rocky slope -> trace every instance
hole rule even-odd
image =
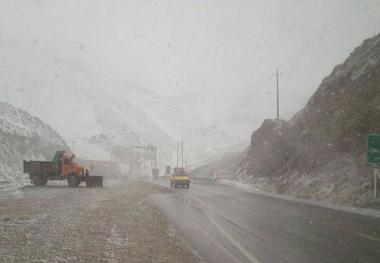
[[[368,197],[370,193],[370,178],[367,173],[366,162],[366,137],[368,133],[380,132],[380,35],[366,41],[352,53],[344,63],[335,67],[331,75],[326,78],[304,108],[289,121],[280,121],[266,120],[259,129],[252,134],[250,148],[237,170],[238,178],[250,182],[263,189],[280,193],[290,194],[305,198],[322,199],[329,199],[338,203],[354,203],[358,205],[367,205]]]
[[[30,115],[24,111],[16,108],[9,104],[4,102],[0,102],[0,184],[0,188],[4,188],[10,185],[15,185],[21,182],[27,177],[22,175],[22,163],[24,159],[30,159],[49,160],[53,157],[56,150],[64,149],[68,149],[68,147],[61,137],[53,130],[39,119]]]
[[[210,178],[214,175],[219,179],[233,179],[235,175],[236,168],[243,159],[245,157],[239,152],[229,152],[224,154],[217,159],[212,160],[208,160],[205,164],[200,165],[191,171],[192,176],[196,178]]]
[[[251,183],[260,188],[265,190],[294,195],[302,198],[327,199],[337,203],[345,203],[363,206],[369,205],[371,180],[366,165],[366,139],[368,133],[380,133],[380,34],[370,39],[364,41],[362,45],[355,49],[344,63],[335,67],[332,73],[322,81],[323,82],[304,108],[289,121],[266,120],[259,129],[252,134],[250,147],[243,160],[238,166],[236,171],[238,179]]]

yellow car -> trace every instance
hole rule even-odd
[[[174,168],[173,174],[170,177],[170,186],[173,187],[181,186],[189,188],[190,186],[190,178],[188,174],[186,172],[184,168]]]

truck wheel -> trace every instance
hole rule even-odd
[[[86,182],[86,186],[89,187],[103,187],[103,177],[101,176],[88,176],[85,181]]]
[[[42,186],[46,186],[46,185],[48,181],[48,180],[47,176],[43,176],[45,175],[41,176],[40,177],[40,185]]]
[[[71,187],[78,187],[79,183],[80,183],[79,178],[75,175],[69,175],[67,179],[68,183],[68,186]]]
[[[86,179],[85,184],[86,182],[86,187],[92,187],[93,185],[92,186],[92,181],[90,179]]]
[[[48,178],[46,176],[42,175],[36,175],[32,177],[32,183],[37,186],[45,186],[47,184]]]

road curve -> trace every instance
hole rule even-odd
[[[200,255],[207,262],[324,262],[380,262],[380,218],[309,204],[243,191],[229,186],[192,184],[190,189],[182,188],[173,189],[170,193],[153,196],[155,202],[187,237]],[[169,181],[161,179],[152,182],[169,188]]]

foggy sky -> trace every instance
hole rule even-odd
[[[150,90],[162,96],[166,103],[178,106],[210,123],[222,126],[244,141],[248,141],[250,133],[266,118],[275,117],[275,85],[273,74],[277,67],[282,74],[280,79],[281,93],[281,117],[288,118],[303,107],[322,80],[336,64],[342,63],[352,50],[365,39],[380,32],[380,0],[317,0],[229,1],[103,1],[99,0],[77,1],[45,1],[41,0],[25,1],[0,0],[0,57],[2,45],[10,41],[31,42],[38,50],[49,49],[57,53],[77,57],[89,62],[92,68],[107,78],[120,83],[117,87],[108,87],[107,92],[120,91],[128,96],[128,87]]]

